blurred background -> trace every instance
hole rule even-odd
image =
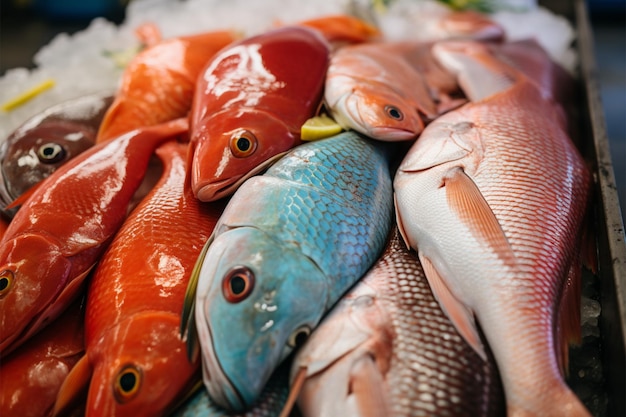
[[[33,67],[32,57],[40,48],[48,43],[60,32],[74,33],[86,28],[94,17],[101,16],[120,24],[124,19],[124,11],[127,0],[1,0],[0,13],[0,77],[9,69],[16,67]],[[607,128],[623,219],[626,209],[626,0],[586,0],[594,32],[594,43],[598,72],[598,78],[605,115]]]

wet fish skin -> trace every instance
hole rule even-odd
[[[89,285],[85,323],[86,327],[86,353],[63,384],[55,410],[57,416],[87,388],[86,416],[113,415],[118,417],[139,415],[165,416],[199,376],[200,363],[187,361],[185,345],[179,334],[180,315],[186,287],[196,259],[223,209],[224,203],[202,204],[196,199],[186,183],[186,160],[188,145],[171,140],[155,150],[163,165],[161,177],[155,186],[127,218],[100,260]],[[123,375],[134,376],[134,384],[125,386],[120,382]]]
[[[39,184],[33,192],[23,196],[22,206],[10,223],[0,242],[0,277],[3,281],[0,300],[0,349],[3,355],[14,349],[60,314],[79,293],[86,277],[126,217],[129,203],[144,177],[149,160],[155,148],[165,141],[187,133],[188,125],[186,118],[136,130],[111,141],[96,145],[65,164]]]
[[[370,267],[382,250],[391,222],[391,186],[389,178],[389,159],[394,156],[388,145],[367,139],[354,132],[347,132],[331,138],[299,146],[276,163],[263,175],[249,178],[232,197],[204,254],[200,257],[195,300],[195,321],[203,356],[205,384],[212,398],[222,407],[240,411],[251,405],[258,396],[273,370],[316,325],[325,311]],[[246,286],[243,299],[231,304],[229,292],[231,279],[255,280],[253,286]]]
[[[10,210],[5,207],[30,188],[48,176],[66,162],[95,144],[98,128],[106,112],[113,100],[113,92],[101,92],[72,99],[53,106],[27,120],[7,137],[0,146],[0,208],[7,215],[13,216],[16,210]]]
[[[291,372],[293,378],[302,367],[307,368],[307,377],[298,398],[299,409],[305,417],[336,415],[367,416],[421,416],[434,415],[473,416],[500,416],[504,414],[504,398],[496,364],[491,356],[484,362],[463,339],[441,309],[432,293],[416,253],[407,249],[395,226],[385,251],[373,267],[338,303],[296,354]]]
[[[80,298],[49,326],[26,343],[18,350],[9,355],[3,356],[0,365],[0,415],[5,416],[34,417],[50,416],[58,392],[64,379],[84,352],[84,301]],[[82,411],[71,416],[83,415]]]
[[[477,95],[472,102],[441,117],[428,126],[400,165],[394,180],[397,217],[407,244],[417,249],[428,279],[439,301],[465,339],[481,354],[483,345],[477,338],[474,316],[483,331],[498,364],[505,392],[508,415],[589,416],[587,410],[564,382],[560,366],[567,362],[562,356],[564,342],[581,328],[565,327],[568,318],[563,312],[578,314],[580,299],[565,299],[563,295],[576,293],[566,289],[569,280],[580,278],[581,268],[576,251],[580,244],[582,225],[588,202],[591,180],[588,168],[560,122],[560,110],[544,96],[535,83],[488,53],[472,57],[479,45],[468,43],[467,52],[458,44],[439,47],[442,64],[464,76],[470,88],[484,82],[498,81]],[[472,78],[475,74],[492,74],[488,77]]]

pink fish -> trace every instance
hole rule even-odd
[[[498,365],[504,386],[508,416],[590,416],[588,412],[564,381],[561,369],[567,362],[563,355],[568,340],[580,332],[580,323],[570,325],[579,315],[580,298],[575,296],[582,269],[577,251],[581,243],[581,232],[590,192],[590,172],[559,120],[559,109],[543,96],[535,83],[494,57],[483,44],[457,42],[435,46],[434,52],[443,65],[458,75],[471,90],[470,103],[439,118],[428,126],[410,150],[398,169],[394,183],[398,222],[406,242],[417,251],[434,294],[461,334],[484,358],[484,351],[475,322],[480,324]]]

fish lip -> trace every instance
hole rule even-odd
[[[203,360],[202,359],[204,379],[205,378],[204,384],[211,398],[219,405],[227,409],[237,411],[242,411],[246,409],[247,405],[241,394],[225,374],[219,362],[213,346],[213,337],[210,326],[205,321],[203,328],[208,332],[209,343],[204,344],[202,348]],[[212,382],[207,384],[207,379]]]
[[[232,177],[221,180],[211,181],[201,186],[196,193],[197,198],[202,201],[214,201],[232,194],[234,191],[244,180],[240,177]]]
[[[412,130],[394,128],[386,127],[372,127],[369,132],[376,137],[384,137],[386,141],[407,141],[415,138],[421,132],[410,131]]]
[[[196,196],[199,200],[207,202],[213,201],[227,197],[231,195],[248,179],[262,172],[291,150],[286,151],[273,156],[264,161],[244,175],[236,176],[220,180],[208,181],[199,188],[196,194]]]

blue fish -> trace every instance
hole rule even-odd
[[[213,400],[226,409],[240,411],[247,409],[258,397],[273,371],[297,347],[302,344],[323,316],[372,265],[383,250],[393,217],[393,200],[390,164],[394,154],[392,145],[370,139],[350,131],[326,139],[301,145],[289,152],[263,174],[248,179],[232,197],[198,260],[190,282],[181,325],[193,355],[198,337],[203,360],[204,383]]]

